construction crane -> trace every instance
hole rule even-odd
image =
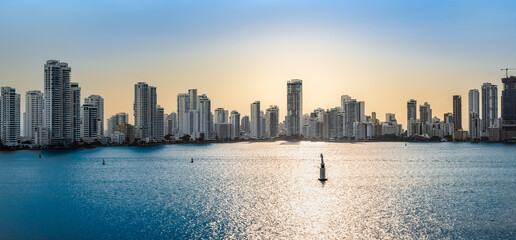
[[[506,78],[508,78],[508,70],[516,70],[516,68],[502,68],[501,71],[505,71],[506,73]]]

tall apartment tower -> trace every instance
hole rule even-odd
[[[469,116],[469,130],[470,138],[473,139],[480,139],[481,126],[480,123],[479,99],[479,93],[478,89],[471,89],[468,94],[469,100],[469,106],[468,110]]]
[[[249,116],[246,115],[241,118],[241,126],[240,130],[243,134],[247,134],[250,133],[250,123]]]
[[[26,110],[24,114],[24,136],[33,141],[35,137],[36,128],[42,126],[43,126],[43,93],[37,89],[33,91],[26,91]]]
[[[240,115],[238,111],[234,110],[233,110],[230,115],[230,121],[231,127],[230,131],[231,135],[231,139],[235,139],[240,137]]]
[[[454,130],[457,130],[462,129],[462,105],[461,96],[459,95],[454,95],[453,98],[453,114],[454,126]]]
[[[98,126],[96,127],[97,131],[97,138],[101,139],[104,135],[104,100],[101,96],[97,95],[91,95],[87,98],[85,98],[84,103],[86,104],[90,104],[96,106],[97,110],[97,124]]]
[[[189,94],[183,93],[179,94],[178,93],[177,102],[177,109],[178,123],[179,135],[182,136],[188,134],[190,134],[189,130],[188,117],[188,113],[190,106],[190,98]]]
[[[422,105],[420,105],[420,113],[421,123],[424,124],[431,124],[432,122],[432,110],[430,106],[431,105],[426,102]]]
[[[164,121],[164,108],[162,108],[159,104],[156,109],[156,114],[155,118],[156,124],[156,135],[155,139],[159,142],[163,141],[164,137],[165,137],[165,133],[164,128],[165,130]]]
[[[261,133],[260,118],[260,101],[256,101],[251,104],[251,118],[250,123],[251,121],[250,128],[250,133],[251,131],[250,137],[256,139],[261,138],[260,133]]]
[[[498,116],[498,91],[497,86],[490,83],[484,83],[482,86],[482,129],[483,135],[487,135],[489,127],[493,127],[497,124]]]
[[[157,100],[156,88],[148,85],[144,82],[140,82],[135,85],[135,94],[133,110],[134,109],[135,124],[134,129],[135,133],[135,137],[141,140],[150,141],[155,141],[157,136],[157,120],[156,116]]]
[[[213,119],[211,112],[211,101],[205,94],[201,94],[203,95],[198,96],[199,126],[199,135],[200,137],[206,139],[204,140],[209,140],[213,139],[211,135],[212,135]]]
[[[302,135],[302,80],[296,79],[287,82],[287,136]]]
[[[343,135],[346,137],[350,138],[354,137],[354,128],[355,122],[357,122],[358,121],[359,105],[355,98],[350,100],[344,103],[344,107],[342,110],[344,114],[343,125]]]
[[[20,139],[20,94],[17,94],[14,88],[8,87],[2,87],[0,97],[0,139],[3,145],[10,146],[17,146]]]
[[[198,100],[197,89],[189,89],[188,91],[189,99],[190,97],[189,103],[190,101],[189,110],[197,110],[198,106]]]
[[[72,129],[73,141],[77,142],[80,141],[81,137],[81,88],[80,88],[78,83],[71,82],[73,83],[69,84],[71,85],[71,89],[72,111]]]
[[[178,127],[177,120],[177,114],[174,112],[173,112],[169,114],[168,115],[165,120],[166,131],[166,135],[176,135],[177,131],[177,125]]]
[[[515,142],[516,138],[516,76],[511,76],[506,78],[502,78],[502,82],[504,85],[502,92],[501,103],[502,111],[501,109],[502,121],[501,129],[502,134],[501,136],[504,141],[510,140]]]
[[[98,105],[90,102],[86,102],[82,105],[81,114],[81,137],[84,142],[91,143],[100,138],[98,134],[99,134],[98,127],[99,129],[99,112]]]
[[[214,123],[217,124],[224,123],[228,123],[228,111],[223,108],[216,108],[214,112]]]
[[[67,63],[61,62],[57,60],[48,60],[44,66],[44,125],[50,132],[49,136],[51,145],[61,144],[64,145],[69,145],[73,142],[72,108],[70,79],[71,69]]]
[[[266,126],[265,124],[266,129],[265,130],[267,139],[268,138],[273,138],[278,136],[279,134],[278,126],[279,124],[279,110],[278,106],[274,105],[275,106],[270,106],[266,111]]]
[[[409,99],[411,100],[407,101],[407,121],[412,120],[417,120],[417,101],[413,99]]]

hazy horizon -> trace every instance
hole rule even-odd
[[[22,95],[21,110],[25,112],[25,92],[29,90],[43,90],[43,66],[46,60],[55,59],[68,63],[72,70],[71,80],[82,87],[81,99],[96,93],[104,98],[105,119],[118,112],[126,112],[133,118],[134,83],[142,81],[158,88],[158,103],[168,113],[177,111],[177,94],[196,88],[199,94],[205,94],[212,100],[212,110],[221,107],[248,115],[251,103],[258,100],[264,110],[270,105],[279,105],[281,117],[286,114],[286,82],[295,78],[303,80],[303,112],[308,113],[319,107],[324,109],[340,106],[340,95],[348,95],[366,103],[366,114],[373,112],[383,121],[386,112],[395,113],[398,121],[406,128],[406,101],[415,98],[419,105],[428,102],[433,110],[433,115],[443,119],[443,113],[452,112],[452,95],[462,95],[463,128],[467,129],[468,93],[469,89],[480,89],[482,83],[489,82],[498,85],[501,96],[501,78],[506,75],[499,68],[516,67],[515,45],[516,31],[512,25],[516,22],[516,15],[511,11],[516,3],[509,1],[490,3],[475,1],[433,2],[389,1],[341,2],[319,1],[252,1],[248,2],[210,1],[169,2],[165,1],[63,2],[5,1],[0,3],[0,28],[4,36],[0,39],[0,86],[12,86]]]

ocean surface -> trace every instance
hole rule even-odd
[[[117,147],[62,151],[41,151],[28,151],[0,152],[0,239],[351,239],[516,239],[516,145],[457,143],[389,143],[357,143],[275,142],[253,143],[242,142],[229,144],[185,145],[173,145],[153,147]],[[319,179],[320,153],[324,154],[328,181],[322,184]]]

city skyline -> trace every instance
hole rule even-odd
[[[434,115],[439,116],[451,111],[452,105],[449,95],[461,95],[465,100],[469,90],[488,82],[500,85],[499,80],[505,74],[500,68],[513,67],[516,59],[512,42],[516,35],[509,24],[516,21],[510,10],[513,2],[496,4],[461,2],[446,3],[432,2],[405,3],[400,1],[365,3],[332,2],[287,1],[276,3],[262,1],[225,5],[215,2],[171,3],[157,1],[152,4],[129,2],[122,5],[92,1],[72,4],[61,4],[57,7],[68,14],[60,15],[51,14],[48,4],[33,3],[26,6],[19,2],[1,2],[0,9],[6,9],[0,17],[0,27],[5,34],[0,41],[0,80],[3,86],[12,86],[20,93],[43,89],[41,82],[41,64],[48,59],[59,59],[73,66],[72,81],[82,85],[82,96],[99,95],[105,98],[105,116],[132,111],[132,104],[118,99],[132,99],[132,84],[143,81],[158,88],[158,101],[168,114],[177,104],[176,94],[195,87],[213,100],[212,108],[237,109],[242,116],[249,115],[249,103],[260,99],[262,106],[278,105],[279,109],[286,109],[284,81],[298,78],[304,81],[304,114],[319,107],[329,109],[339,105],[339,97],[345,94],[366,102],[366,115],[374,111],[380,116],[390,112],[397,113],[399,123],[406,125],[406,100],[411,99],[431,104]],[[462,108],[462,126],[468,126],[467,107]],[[44,27],[53,23],[61,23],[59,28]],[[280,111],[280,120],[286,115],[286,111]],[[25,112],[24,97],[21,111]],[[64,28],[68,34],[61,34]]]
[[[127,119],[129,124],[135,124],[134,110],[134,103],[131,102],[130,105],[133,105],[131,110],[127,112],[119,109],[110,109],[111,111],[107,112],[102,108],[102,129],[99,129],[99,136],[103,135],[104,131],[108,126],[107,120],[109,116],[113,116],[119,113],[129,113],[130,117]],[[408,127],[408,121],[404,121],[405,118],[399,116],[408,116],[409,109],[405,107],[405,112],[401,114],[399,112],[389,111],[384,112],[372,110],[364,106],[365,101],[361,101],[356,103],[361,105],[361,115],[371,116],[373,112],[380,116],[387,114],[393,113],[398,115],[397,121],[403,125],[406,131]],[[88,87],[78,87],[83,86],[81,83],[77,83],[72,77],[68,80],[71,84],[72,90],[74,86],[79,89],[79,103],[84,103],[86,99],[93,96],[100,97],[104,100],[104,96],[99,95],[95,94],[91,94],[87,97],[80,98],[81,95],[85,97],[84,91]],[[470,130],[469,107],[462,107],[461,112],[463,116],[461,121],[462,125],[460,129]],[[318,107],[311,109],[307,109],[303,107],[304,101],[301,105],[303,115],[309,114],[314,110],[322,108],[323,109],[330,109],[335,107],[335,106],[340,107],[343,109],[342,97],[352,98],[349,95],[343,94],[339,96],[340,100],[340,104],[337,104],[334,106],[324,107]],[[486,88],[487,85],[490,88],[494,89],[494,100],[495,98],[497,103],[499,100],[498,92],[502,90],[496,89],[499,84],[495,83],[485,82],[480,86],[476,86],[480,89]],[[435,117],[441,118],[445,114],[453,111],[453,101],[449,101],[451,106],[452,105],[450,109],[446,110],[441,114],[430,111],[430,115],[428,117],[432,118]],[[290,82],[294,82],[298,81],[302,82],[304,80],[298,79],[291,79],[283,82],[283,85],[285,89],[285,92],[283,97],[288,96],[288,87]],[[176,115],[178,110],[177,100],[174,104],[176,108],[168,109],[163,108],[165,114],[176,113]],[[21,103],[20,110],[21,114],[26,112],[26,98],[21,98]],[[246,112],[246,109],[229,109],[237,111],[243,116],[250,116],[251,111]],[[20,124],[21,128],[20,132],[22,136],[26,134],[24,119],[23,118]],[[425,100],[423,104],[417,104],[418,98],[414,97],[407,101],[407,105],[409,101],[415,100],[417,109],[424,105],[428,104]],[[197,88],[190,88],[187,92],[195,91],[195,93],[187,97],[192,99],[197,97]],[[284,102],[274,103],[268,104],[263,106],[276,106],[287,105],[285,99]],[[500,117],[499,113],[501,108],[501,104],[496,104],[495,115]],[[286,108],[284,113],[280,112],[279,119],[286,119],[287,115]],[[159,99],[160,94],[157,86],[153,88],[157,98],[155,99]],[[60,62],[64,64],[67,64],[66,67],[71,68],[66,61],[57,60],[58,63]],[[168,104],[164,104],[158,100],[152,100],[156,102],[161,106]],[[176,94],[178,100],[180,95],[184,95],[184,93],[178,92]],[[39,89],[34,89],[26,92],[27,93],[34,91],[43,91]],[[463,104],[469,104],[469,100],[465,102],[460,104],[463,106],[468,106]],[[150,84],[147,82],[139,82],[135,85],[142,84]],[[211,107],[213,111],[218,108],[224,108],[224,106],[220,106],[216,108]],[[477,88],[472,88],[464,91],[471,91]],[[5,87],[11,87],[15,89],[19,89],[17,87],[9,86]],[[73,72],[70,70],[70,76],[73,76]],[[448,97],[458,96],[462,97],[462,95],[454,95]],[[399,106],[393,107],[388,106],[391,108],[399,108]],[[264,99],[266,100],[269,95],[265,98],[258,98],[260,99]],[[178,119],[178,123],[181,124],[181,120]],[[46,60],[51,62],[56,60]],[[482,114],[487,111],[482,110]],[[285,86],[285,82],[287,82],[286,89]],[[264,100],[255,100],[261,102]],[[469,93],[464,96],[469,96]],[[173,95],[175,93],[168,93]],[[367,105],[370,106],[369,101]],[[434,106],[431,107],[434,109]],[[182,91],[185,92],[186,90]]]

